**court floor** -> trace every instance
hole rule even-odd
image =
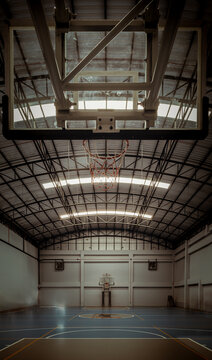
[[[212,359],[212,313],[190,311],[177,308],[127,308],[91,308],[47,307],[43,306],[12,312],[0,313],[0,359],[37,359],[41,360],[46,358],[57,359],[96,359],[101,356],[101,360],[113,358],[114,350],[123,360],[128,358],[135,359],[140,358],[151,359]]]

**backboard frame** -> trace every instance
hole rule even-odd
[[[66,100],[58,105],[58,99],[56,99],[56,115],[60,128],[14,128],[13,123],[14,91],[14,78],[13,33],[15,29],[29,30],[33,30],[33,26],[8,26],[4,32],[5,37],[6,69],[6,91],[7,95],[3,97],[3,135],[8,139],[24,139],[28,140],[43,139],[104,139],[172,139],[204,139],[208,133],[208,100],[205,96],[204,98],[206,59],[205,29],[198,26],[179,26],[178,31],[196,31],[198,35],[197,72],[197,118],[198,122],[196,128],[153,128],[152,124],[156,117],[156,110],[155,105],[147,102],[144,106],[144,110],[139,110],[135,109],[135,103],[138,95],[133,95],[133,110],[119,111],[113,111],[111,116],[116,120],[136,120],[137,118],[146,122],[146,127],[142,129],[122,129],[118,131],[113,131],[103,132],[90,129],[66,129],[65,122],[74,116],[85,121],[91,112],[79,110],[73,105],[75,110],[70,110],[66,105]],[[55,27],[57,40],[56,43],[56,56],[55,63],[58,63],[62,74],[61,56],[60,49],[61,35],[73,28],[73,22],[75,27],[78,26],[78,31],[84,31],[82,21],[77,25],[76,19],[69,23],[69,29],[58,27],[57,22]],[[146,83],[135,82],[137,76],[132,75],[134,81],[125,85],[136,92],[141,89],[151,92],[152,86],[154,85],[153,72],[151,68],[151,75],[147,65]],[[61,87],[60,92],[66,91],[69,86],[75,92],[82,91],[86,88],[85,84],[76,82],[65,83],[63,78],[59,84]],[[158,28],[151,29],[143,25],[139,27],[136,20],[136,29],[153,35],[150,42],[147,41],[147,46],[153,47]],[[92,112],[92,117],[96,117],[96,122],[99,117],[102,117],[102,111],[98,110]],[[157,54],[152,54],[151,62],[155,63],[160,60]],[[91,31],[95,31],[92,24],[86,21],[86,26]],[[126,28],[130,31],[134,31],[133,22]],[[102,87],[108,86],[108,83],[100,83]],[[116,83],[117,89],[124,83]],[[76,75],[76,81],[80,74],[80,70]],[[99,86],[95,82],[92,86]],[[120,21],[114,26],[119,26]],[[47,40],[47,46],[51,46]],[[35,28],[39,24],[34,24]],[[47,30],[49,29],[45,23]],[[167,27],[163,32],[167,31]],[[107,28],[105,23],[105,29]]]

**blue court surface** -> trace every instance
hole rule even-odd
[[[14,312],[0,313],[0,348],[4,349],[14,343],[18,342],[22,339],[45,339],[43,338],[52,339],[189,339],[205,348],[212,349],[212,314],[203,312],[189,311],[178,308],[85,308],[75,308],[53,307],[42,306]],[[8,357],[3,357],[3,352],[0,350],[0,359],[5,359]],[[7,358],[12,358],[16,359],[16,355]]]

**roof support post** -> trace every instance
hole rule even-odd
[[[70,106],[70,102],[65,98],[63,90],[61,85],[61,81],[57,63],[56,60],[50,37],[49,28],[48,28],[45,16],[42,5],[41,0],[33,1],[35,0],[27,0],[28,7],[30,11],[37,35],[40,45],[46,64],[57,101],[60,108],[68,109]]]
[[[152,79],[154,71],[158,56],[158,30],[159,14],[158,5],[159,1],[155,0],[149,7],[145,14],[144,19],[145,19],[146,41],[146,73],[145,79],[149,84],[152,80]]]
[[[65,30],[63,32],[63,29],[69,28],[69,21],[71,16],[68,10],[68,9],[65,8],[65,4],[64,0],[55,0],[56,9],[55,10],[55,20],[56,24],[55,35],[55,48],[56,58],[59,70],[60,75],[61,79],[65,77]]]
[[[172,0],[170,7],[168,16],[165,28],[163,34],[162,40],[155,70],[153,76],[152,84],[152,88],[149,93],[149,94],[145,103],[145,107],[147,110],[157,107],[158,96],[160,88],[166,69],[169,58],[173,45],[184,7],[185,3],[185,0],[180,0],[178,1]]]
[[[146,8],[153,0],[140,0],[122,20],[118,22],[118,23],[93,49],[66,77],[63,81],[63,85],[70,81],[86,66],[90,63],[92,59],[102,51],[116,36],[129,25],[138,14],[138,13],[143,12]]]

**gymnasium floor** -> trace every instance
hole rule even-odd
[[[0,313],[0,359],[29,360],[37,359],[41,360],[48,358],[52,360],[57,359],[91,359],[95,360],[101,356],[101,360],[106,359],[112,359],[114,352],[117,354],[116,359],[164,359],[212,359],[212,332],[212,313],[189,311],[177,308],[83,308],[47,307],[43,306],[15,312]]]

